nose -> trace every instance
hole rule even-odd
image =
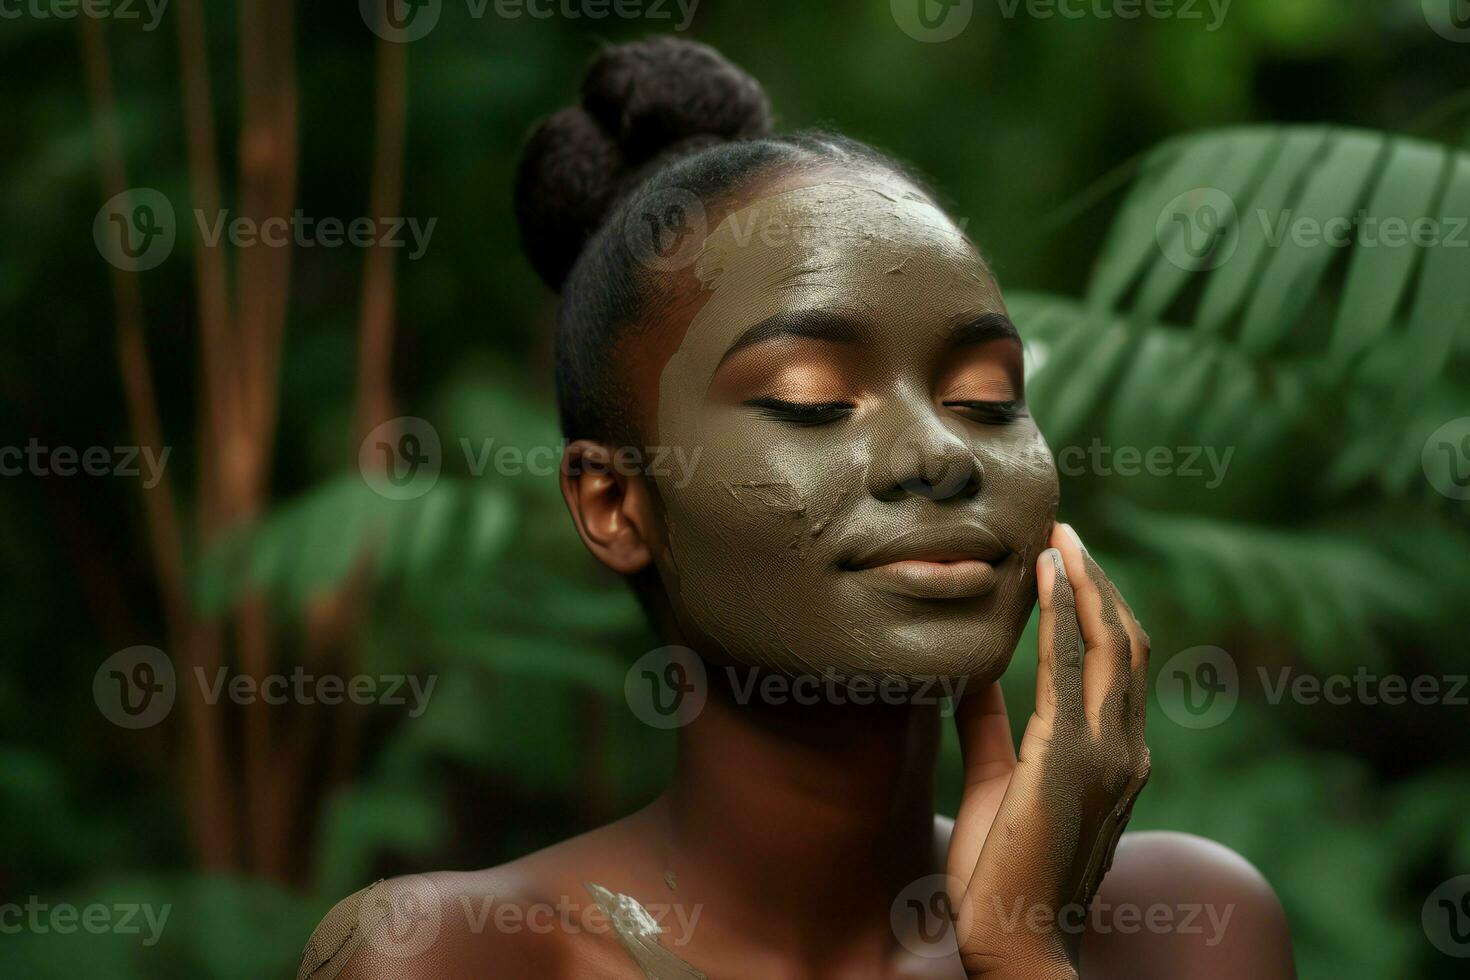
[[[943,419],[926,405],[925,410],[910,417],[908,423],[879,438],[870,475],[870,490],[876,498],[891,501],[911,495],[935,501],[955,498],[971,498],[978,494],[983,481],[983,464],[963,438],[959,422]]]

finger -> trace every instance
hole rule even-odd
[[[1127,692],[1123,707],[1129,732],[1140,738],[1144,734],[1149,680],[1148,669],[1152,640],[1116,586],[1104,576],[1113,597],[1129,639],[1130,657],[1130,673]]]
[[[1080,716],[1082,708],[1082,664],[1080,630],[1078,626],[1074,592],[1063,560],[1056,548],[1048,548],[1038,559],[1038,593],[1039,607],[1037,692],[1036,715],[1045,722],[1053,723],[1058,716],[1075,721]]]
[[[1129,733],[1142,740],[1145,728],[1149,681],[1148,669],[1151,646],[1150,637],[1116,587],[1109,581],[1125,628],[1128,632],[1130,648],[1130,670],[1127,695],[1123,707]]]
[[[1104,616],[1114,615],[1120,621],[1127,638],[1130,655],[1130,667],[1135,670],[1146,666],[1150,640],[1133,610],[1111,579],[1083,547],[1085,563],[1091,579],[1097,586],[1103,601]]]
[[[1087,651],[1105,651],[1127,665],[1130,645],[1128,633],[1119,614],[1118,595],[1107,576],[1087,551],[1074,528],[1068,524],[1060,524],[1061,542],[1058,549],[1061,553],[1076,596],[1079,624]]]
[[[1015,768],[1017,757],[1004,700],[998,683],[992,683],[963,696],[956,707],[955,715],[961,750],[966,789],[998,776],[1007,774]]]
[[[1117,670],[1106,693],[1104,713],[1121,721],[1126,731],[1141,738],[1145,727],[1148,679],[1147,668],[1150,640],[1117,588],[1089,554],[1084,553],[1089,573],[1097,586],[1103,603],[1103,617],[1111,632],[1116,632],[1120,623],[1128,656],[1117,660]]]
[[[1110,595],[1127,635],[1130,677],[1125,702],[1125,713],[1133,730],[1141,736],[1144,731],[1144,723],[1148,702],[1148,657],[1152,648],[1152,642],[1147,631],[1115,584],[1100,567],[1097,571],[1098,582],[1105,595]],[[1088,563],[1097,566],[1097,562],[1088,554]]]
[[[1055,609],[1051,598],[1058,576],[1058,557],[1054,549],[1046,548],[1037,558],[1034,570],[1036,578],[1038,599],[1038,660],[1034,714],[1049,725],[1053,720],[1057,707],[1052,648],[1055,634]]]
[[[1083,670],[1083,699],[1086,712],[1095,729],[1100,729],[1104,714],[1115,717],[1118,704],[1126,696],[1131,679],[1132,643],[1119,611],[1116,591],[1100,567],[1087,552],[1075,530],[1063,523],[1060,527],[1062,540],[1061,551],[1072,579],[1077,599],[1078,619],[1086,652]]]

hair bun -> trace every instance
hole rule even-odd
[[[616,142],[627,164],[634,167],[682,141],[702,135],[727,140],[745,139],[766,134],[770,127],[769,103],[759,83],[708,45],[665,36],[607,49],[591,66],[582,85],[582,106]]]
[[[771,128],[769,103],[759,83],[711,47],[695,42],[663,36],[605,48],[590,66],[583,81],[580,105],[558,111],[540,124],[524,146],[515,182],[516,212],[524,251],[541,278],[556,291],[611,205],[654,160],[715,143],[764,136]]]

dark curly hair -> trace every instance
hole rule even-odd
[[[772,134],[770,106],[760,83],[709,46],[668,36],[607,47],[593,61],[583,81],[580,102],[542,120],[525,144],[515,180],[515,208],[524,252],[541,278],[561,296],[556,339],[557,390],[563,431],[568,438],[627,439],[636,438],[612,352],[621,331],[655,311],[669,280],[647,262],[637,235],[627,232],[668,220],[669,202],[694,202],[708,209],[757,179],[801,168],[834,163],[897,174],[922,191],[925,185],[900,163],[867,145],[833,133],[814,131]]]

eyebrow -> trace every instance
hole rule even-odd
[[[1016,327],[1006,313],[990,312],[970,320],[961,321],[949,331],[948,341],[953,346],[963,346],[976,345],[999,339],[1007,339],[1019,344],[1021,340]]]
[[[858,344],[863,338],[863,330],[855,320],[840,312],[821,310],[780,311],[749,327],[732,343],[721,359],[721,364],[742,350],[778,337],[796,337],[842,344]],[[977,345],[1003,338],[1020,344],[1019,333],[1010,318],[1003,313],[990,312],[971,319],[959,321],[947,331],[946,341],[953,347]]]
[[[819,310],[780,311],[747,328],[732,344],[722,358],[721,363],[743,349],[779,337],[796,337],[842,344],[856,344],[862,340],[863,332],[857,323],[842,313]]]

